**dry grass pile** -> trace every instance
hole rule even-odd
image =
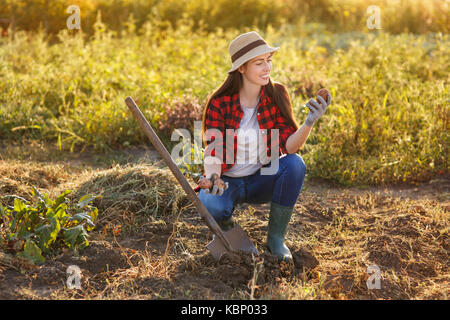
[[[32,190],[33,186],[41,190],[46,190],[53,189],[54,186],[68,181],[71,177],[71,175],[68,171],[66,166],[62,165],[53,165],[31,162],[7,161],[0,161],[0,196],[10,195],[16,195],[28,200],[32,200]],[[4,200],[0,197],[0,203],[6,204],[10,200],[6,198]]]
[[[151,217],[157,219],[178,213],[181,207],[187,200],[186,194],[171,172],[167,169],[162,169],[152,165],[140,164],[132,166],[123,166],[117,165],[109,169],[96,172],[86,181],[78,187],[74,197],[78,198],[86,194],[92,194],[98,197],[93,203],[99,210],[99,222],[110,222],[116,219],[120,219],[124,222],[132,225],[136,222],[134,218],[138,216],[146,218]]]

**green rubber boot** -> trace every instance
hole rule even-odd
[[[270,211],[268,227],[267,246],[271,253],[278,257],[278,262],[284,261],[288,262],[292,260],[292,255],[288,247],[284,243],[287,227],[291,217],[293,211],[293,207],[287,207],[279,205],[271,201],[271,206]]]

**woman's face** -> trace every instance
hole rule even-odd
[[[271,57],[274,53],[268,53],[256,57],[248,61],[242,66],[238,69],[242,74],[244,78],[253,83],[263,86],[269,84],[269,77],[272,66]]]

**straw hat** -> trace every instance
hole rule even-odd
[[[246,62],[260,55],[268,53],[277,51],[280,47],[273,47],[269,46],[261,36],[255,31],[251,31],[240,35],[232,40],[228,48],[230,55],[232,64],[232,68],[227,72],[229,73],[233,72]]]

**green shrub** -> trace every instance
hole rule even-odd
[[[325,178],[344,184],[365,184],[426,181],[439,174],[448,172],[448,102],[449,38],[446,34],[412,35],[408,34],[392,35],[383,32],[369,33],[354,32],[335,34],[327,32],[323,25],[307,24],[302,30],[290,25],[258,31],[270,44],[282,47],[273,58],[272,79],[286,85],[291,96],[297,121],[302,122],[307,117],[302,106],[323,85],[332,91],[333,103],[325,115],[313,129],[302,153],[307,162],[309,176]],[[80,150],[89,145],[101,151],[146,143],[148,139],[136,123],[123,100],[128,96],[132,96],[165,143],[170,140],[170,131],[180,120],[187,129],[194,116],[182,117],[191,102],[202,106],[211,92],[225,80],[226,72],[231,66],[227,49],[230,42],[238,33],[253,30],[245,28],[239,31],[195,32],[191,21],[186,20],[176,30],[168,26],[164,33],[152,31],[153,23],[146,24],[144,33],[140,35],[130,30],[125,37],[119,37],[99,23],[94,35],[89,42],[80,34],[71,37],[66,30],[59,34],[60,43],[50,45],[42,32],[29,37],[21,31],[12,39],[0,39],[0,139],[5,141],[29,138],[56,144],[63,150]],[[171,123],[166,131],[164,125],[170,114]]]
[[[87,232],[94,228],[94,222],[98,215],[98,210],[90,204],[95,198],[89,195],[87,195],[81,198],[77,204],[73,207],[69,207],[66,196],[72,191],[67,190],[60,194],[56,200],[51,200],[47,194],[42,195],[35,187],[33,194],[37,199],[37,203],[33,205],[24,199],[14,196],[14,206],[4,206],[0,205],[0,215],[2,223],[0,226],[1,246],[6,250],[15,252],[35,263],[41,263],[45,261],[44,256],[61,249],[64,245],[74,251],[89,245]]]

